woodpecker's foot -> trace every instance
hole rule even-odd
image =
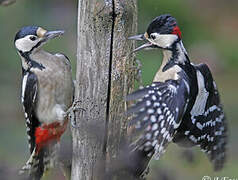
[[[77,101],[74,101],[71,107],[66,111],[65,116],[65,117],[70,116],[71,116],[71,114],[78,110],[86,111],[86,110],[78,106],[78,103],[82,101],[79,100],[75,100]]]
[[[78,128],[77,124],[76,126],[75,113],[73,112],[81,110],[82,111],[86,111],[86,110],[82,108],[77,104],[82,101],[78,100],[75,100],[77,101],[74,101],[72,105],[66,112],[65,116],[69,116],[69,117],[71,121],[71,126],[74,128]]]

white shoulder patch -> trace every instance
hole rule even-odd
[[[26,85],[29,73],[28,72],[23,76],[22,85],[22,91],[21,98],[22,104],[24,102],[24,98]]]
[[[205,85],[205,81],[203,76],[199,70],[197,70],[197,74],[198,88],[198,95],[197,95],[195,103],[190,113],[191,113],[192,117],[193,116],[203,115],[205,110],[205,108],[209,94],[210,93],[206,90]]]

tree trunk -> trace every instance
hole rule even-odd
[[[126,139],[127,131],[127,119],[124,114],[126,108],[125,97],[133,87],[134,80],[133,57],[130,53],[134,47],[133,42],[127,40],[128,36],[132,35],[136,32],[137,12],[136,0],[124,1],[126,0],[79,0],[78,11],[78,37],[76,87],[75,95],[75,99],[80,100],[79,106],[85,110],[76,113],[76,125],[79,128],[72,128],[73,144],[72,174],[71,179],[76,180],[88,180],[105,179],[105,175],[110,172],[114,172],[112,170],[116,161],[118,160],[119,152],[121,148],[122,140]],[[118,170],[117,174],[121,174]]]

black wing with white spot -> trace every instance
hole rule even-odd
[[[37,118],[34,110],[35,108],[37,97],[37,78],[35,74],[29,71],[23,71],[22,88],[22,96],[21,98],[25,115],[26,123],[28,138],[30,152],[32,153],[34,149],[35,145],[35,135],[34,137],[35,129],[38,125],[39,127],[39,122]]]
[[[197,145],[201,147],[202,151],[204,151],[212,162],[215,170],[220,170],[223,166],[225,161],[226,155],[227,131],[227,126],[222,106],[220,102],[219,94],[214,81],[211,73],[209,69],[206,64],[202,64],[195,67],[197,71],[198,87],[198,94],[195,102],[192,109],[184,118],[184,120],[174,140],[176,142],[182,141],[186,142],[185,139],[189,140],[192,145]]]
[[[152,156],[155,152],[157,159],[164,151],[168,144],[172,139],[176,130],[179,126],[186,107],[188,96],[188,91],[186,85],[185,80],[169,80],[165,82],[156,82],[152,84],[152,85],[128,95],[127,100],[138,100],[138,102],[128,110],[128,113],[132,113],[136,116],[132,119],[131,124],[135,124],[136,131],[140,130],[144,131],[143,135],[135,142],[135,149],[143,150],[144,152],[148,152],[147,155]]]

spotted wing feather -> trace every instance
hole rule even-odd
[[[173,80],[169,80],[165,82],[157,82],[143,89],[137,91],[129,95],[128,98],[130,100],[139,99],[137,103],[127,111],[135,115],[131,122],[131,125],[135,124],[136,131],[143,130],[143,135],[139,137],[135,144],[135,150],[138,149],[147,152],[147,156],[152,156],[155,152],[157,159],[164,151],[168,144],[172,139],[176,130],[181,122],[181,118],[184,112],[187,101],[188,95],[187,89],[184,81],[180,80],[177,81]]]
[[[208,89],[209,94],[204,114],[203,120],[199,119],[202,125],[202,132],[204,139],[199,141],[199,143],[201,147],[206,153],[212,162],[215,170],[221,170],[224,165],[224,163],[226,158],[226,154],[227,132],[227,126],[224,112],[220,100],[219,93],[216,86],[215,82],[209,69],[206,64],[201,64],[203,65],[198,66],[198,68],[202,73],[205,78],[206,85],[206,89]]]
[[[197,115],[190,113],[186,116],[187,120],[184,120],[183,123],[178,131],[177,135],[174,139],[175,143],[183,141],[186,142],[185,139],[189,140],[191,145],[197,145],[207,154],[209,158],[212,162],[215,170],[219,170],[223,167],[226,157],[227,130],[227,126],[222,106],[220,100],[219,94],[211,73],[207,65],[203,64],[194,67],[201,73],[203,77],[205,86],[203,91],[206,91],[208,94],[204,110],[201,114]]]

